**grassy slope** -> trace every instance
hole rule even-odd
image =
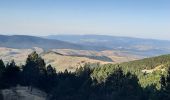
[[[73,56],[69,56],[59,55],[52,52],[47,54],[42,55],[42,58],[46,61],[47,65],[50,64],[56,68],[58,72],[59,71],[65,71],[63,70],[68,69],[70,71],[75,71],[76,69],[77,68],[81,66],[84,66],[85,63],[92,63],[97,64],[95,63],[106,64],[111,62],[107,62],[99,60],[91,59],[87,57],[81,57]]]
[[[29,54],[35,50],[39,53],[42,58],[44,58],[46,63],[48,64],[52,64],[58,71],[63,71],[66,69],[70,70],[71,71],[75,71],[75,69],[81,65],[83,66],[84,64],[90,62],[90,63],[94,63],[98,62],[102,64],[111,63],[117,63],[121,62],[130,61],[137,59],[140,59],[135,56],[131,55],[129,55],[126,53],[124,53],[116,51],[104,51],[98,52],[100,51],[82,50],[64,49],[57,49],[53,51],[45,52],[44,51],[42,48],[24,49],[18,49],[6,48],[0,47],[0,59],[4,59],[2,60],[6,62],[4,63],[10,62],[13,58],[17,64],[18,65],[26,64],[25,63],[25,61],[28,55]],[[110,61],[113,60],[113,62]]]

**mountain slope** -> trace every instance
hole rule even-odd
[[[111,72],[115,69],[113,68],[120,67],[124,69],[129,69],[125,71],[127,72],[128,71],[139,72],[143,72],[141,71],[145,69],[149,70],[157,68],[158,66],[165,67],[165,68],[169,67],[170,63],[170,54],[166,55],[164,55],[155,57],[147,58],[141,60],[137,60],[133,61],[125,62],[117,64],[107,64],[101,67],[97,68],[95,68],[99,71],[100,70],[107,69],[109,69],[104,72],[107,73],[107,71]]]
[[[53,48],[57,49],[55,48],[65,49],[63,48],[67,49],[65,48],[69,49],[67,48],[71,49],[69,48],[74,49],[86,49],[83,46],[74,44],[72,43],[65,42],[58,40],[46,39],[38,37],[31,36],[21,35],[16,35],[10,36],[4,35],[0,35],[0,47],[16,48],[26,48],[39,47],[45,49],[55,49]]]
[[[156,85],[156,86],[159,90],[160,86],[160,81],[161,75],[165,75],[168,68],[170,64],[170,53],[169,55],[165,55],[149,58],[147,58],[140,60],[133,61],[121,63],[119,64],[107,64],[97,68],[96,67],[92,75],[95,78],[99,81],[104,81],[110,74],[114,72],[115,69],[121,67],[124,71],[126,73],[130,72],[135,74],[139,79],[139,83],[144,87],[148,86],[149,85]]]

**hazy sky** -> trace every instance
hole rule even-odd
[[[32,35],[65,34],[104,34],[125,36],[129,36],[147,38],[170,39],[170,0],[0,0],[0,34],[23,34]]]

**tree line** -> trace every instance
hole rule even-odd
[[[160,90],[157,90],[154,85],[149,86],[145,88],[144,88],[140,86],[138,77],[136,75],[129,72],[125,73],[122,69],[123,68],[119,67],[115,68],[113,72],[106,77],[105,81],[100,81],[96,78],[91,75],[96,71],[95,68],[91,68],[87,63],[84,67],[76,68],[78,69],[74,72],[68,72],[70,71],[66,70],[63,72],[57,72],[57,70],[50,65],[46,65],[44,60],[35,52],[34,52],[27,56],[26,64],[21,66],[17,66],[14,61],[14,60],[9,63],[8,62],[5,66],[4,61],[0,60],[0,89],[6,89],[8,88],[18,86],[16,85],[26,86],[32,90],[32,88],[37,88],[47,93],[48,95],[48,99],[51,100],[170,100],[170,68],[167,76],[162,76],[160,80],[161,88]]]

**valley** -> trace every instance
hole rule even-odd
[[[41,48],[35,47],[31,49],[16,49],[1,47],[0,50],[0,59],[1,59],[6,63],[13,60],[17,63],[16,64],[20,66],[21,65],[25,64],[26,59],[28,55],[34,51],[36,51],[45,61],[47,65],[50,64],[54,67],[59,71],[63,71],[66,69],[68,69],[70,71],[75,71],[77,67],[83,66],[87,63],[92,64],[94,68],[95,66],[96,68],[97,64],[101,64],[101,65],[110,63],[114,64],[117,63],[130,61],[135,60],[143,58],[142,57],[135,55],[131,55],[125,52],[115,51],[108,50],[106,51],[101,51],[83,50],[65,49],[53,49],[50,51],[45,51],[45,50]]]

